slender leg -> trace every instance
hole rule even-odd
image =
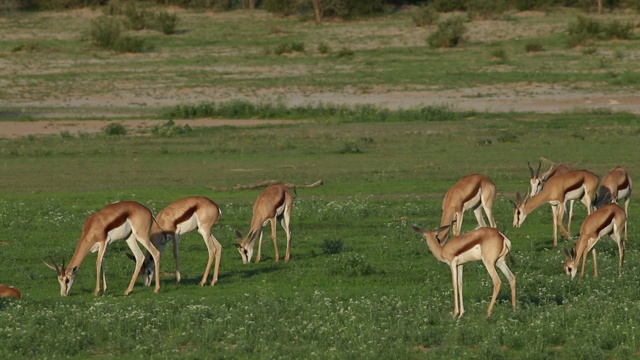
[[[461,231],[462,224],[464,215],[464,211],[460,210],[462,211],[456,213],[456,221],[457,221],[453,229],[454,229],[454,236],[460,235]]]
[[[198,231],[202,236],[207,248],[208,252],[208,259],[204,274],[198,286],[204,286],[207,281],[208,275],[213,261],[214,255],[214,247],[213,242],[212,235],[209,234],[210,230],[206,230],[199,226]]]
[[[176,283],[179,283],[181,280],[181,275],[179,259],[179,238],[180,234],[177,230],[173,235],[172,239],[173,247],[174,258],[176,267]]]
[[[457,279],[458,293],[460,310],[459,313],[459,318],[463,316],[465,312],[464,308],[463,299],[463,265],[458,265],[457,268]]]
[[[515,277],[508,267],[505,261],[505,257],[501,257],[496,263],[496,266],[500,269],[507,278],[511,289],[512,307],[515,312],[516,309],[516,279]]]
[[[285,212],[282,217],[280,222],[285,232],[286,238],[286,246],[285,257],[284,262],[288,262],[290,257],[291,243],[290,217],[290,213],[288,213],[285,209]]]
[[[501,281],[497,273],[495,268],[495,264],[490,262],[489,260],[484,260],[483,258],[483,262],[488,271],[493,283],[493,292],[486,316],[488,317],[490,316],[498,295],[501,285]]]
[[[218,280],[219,268],[221,257],[222,247],[220,242],[212,235],[211,236],[213,242],[215,250],[215,257],[214,272],[213,277],[211,281],[211,286],[213,286],[217,281]]]
[[[482,212],[482,208],[483,207],[479,206],[473,211],[476,218],[477,222],[480,227],[486,227],[486,224],[483,217]]]
[[[454,293],[454,305],[453,318],[457,318],[459,313],[458,300],[457,271],[457,267],[454,263],[450,265],[452,276],[452,282]]]
[[[260,260],[261,256],[261,247],[263,235],[263,228],[261,228],[259,234],[258,251],[255,261],[257,264]]]
[[[106,248],[106,239],[105,242],[103,242],[99,243],[99,245],[96,263],[96,287],[95,287],[93,295],[96,296],[99,294],[100,290],[100,281],[103,271],[103,269],[102,264],[104,255]]]
[[[273,242],[274,248],[274,252],[275,262],[279,262],[279,255],[277,243],[276,230],[276,218],[272,218],[271,220],[270,218],[271,226],[271,234]]]

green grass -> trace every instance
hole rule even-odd
[[[144,54],[122,55],[95,48],[87,38],[88,20],[101,11],[16,13],[0,20],[0,120],[178,118],[211,117],[306,120],[300,123],[275,126],[178,129],[169,125],[125,136],[59,134],[55,136],[0,140],[0,283],[14,285],[24,293],[21,300],[0,299],[0,358],[265,358],[432,358],[541,359],[630,358],[640,353],[637,304],[639,207],[632,198],[626,259],[622,276],[617,276],[617,246],[606,238],[598,244],[599,278],[593,278],[590,257],[584,279],[571,282],[562,272],[564,238],[557,249],[551,249],[551,213],[548,205],[533,212],[519,229],[512,228],[511,199],[528,188],[528,161],[534,164],[540,156],[603,174],[620,164],[632,174],[640,174],[638,143],[640,116],[606,109],[553,114],[457,112],[454,104],[393,110],[374,104],[353,106],[310,101],[303,105],[288,105],[279,95],[329,92],[365,94],[370,91],[480,88],[477,98],[492,98],[491,86],[534,83],[599,92],[638,92],[636,41],[594,41],[592,55],[567,47],[566,25],[575,20],[576,12],[552,9],[545,14],[516,14],[492,23],[494,30],[483,27],[488,22],[470,22],[469,42],[447,51],[429,49],[426,40],[435,27],[415,28],[409,11],[352,22],[327,22],[321,26],[260,12],[180,12],[177,33],[168,37],[152,31],[138,34],[156,50]],[[197,287],[208,256],[201,238],[195,232],[181,238],[182,284],[174,284],[172,255],[166,252],[162,262],[162,286],[158,295],[139,281],[129,297],[122,296],[133,270],[125,242],[111,243],[106,254],[107,294],[94,298],[95,254],[87,256],[68,298],[61,298],[54,272],[42,263],[49,258],[70,260],[87,215],[114,201],[137,200],[157,211],[174,200],[187,195],[207,195],[220,205],[223,215],[212,231],[224,246],[219,281],[215,287]],[[464,273],[465,317],[454,321],[450,269],[435,260],[410,224],[431,228],[439,225],[442,196],[460,177],[470,173],[486,173],[499,188],[494,212],[499,228],[512,240],[514,262],[510,266],[517,278],[518,310],[511,312],[507,283],[503,285],[491,318],[484,319],[492,284],[481,263],[468,264]],[[298,189],[292,216],[293,244],[291,262],[274,264],[272,242],[266,235],[261,263],[244,265],[235,249],[234,230],[247,231],[258,190],[214,191],[210,187],[229,187],[276,178],[299,184],[323,180],[323,187]],[[305,53],[279,57],[264,50],[295,43],[304,45]],[[576,234],[587,211],[577,204],[571,231]],[[508,61],[497,65],[490,53],[501,48]],[[524,49],[532,41],[545,49],[531,56]],[[474,229],[473,215],[466,214],[463,231]],[[632,14],[605,14],[608,19],[629,19]],[[207,94],[203,103],[183,94]],[[321,43],[331,50],[325,55],[316,50]]]
[[[60,357],[77,358],[97,357],[154,358],[191,357],[272,358],[276,357],[367,358],[448,358],[462,356],[480,358],[630,358],[640,350],[635,303],[639,256],[636,244],[638,206],[632,199],[628,243],[623,276],[617,276],[617,247],[607,238],[598,243],[599,278],[593,278],[589,257],[585,278],[571,282],[562,272],[562,248],[551,249],[551,215],[548,205],[533,212],[520,229],[511,228],[511,200],[528,186],[527,162],[543,156],[603,174],[615,165],[625,165],[632,175],[640,172],[636,143],[640,124],[638,116],[600,112],[553,114],[478,114],[476,118],[431,122],[312,122],[282,126],[198,129],[174,136],[116,137],[102,135],[34,137],[0,141],[0,226],[4,231],[0,243],[0,282],[17,286],[25,297],[19,301],[0,299],[0,356],[4,358]],[[54,273],[41,262],[49,257],[70,259],[86,216],[109,202],[136,199],[156,211],[177,198],[189,195],[207,195],[219,204],[224,215],[212,231],[223,245],[220,279],[216,287],[197,287],[207,258],[204,242],[195,232],[181,238],[182,284],[174,284],[172,255],[166,251],[162,264],[162,286],[158,295],[138,282],[130,296],[122,296],[133,270],[124,241],[114,242],[105,253],[108,288],[105,296],[93,297],[96,255],[87,256],[68,298],[61,298]],[[511,312],[506,279],[491,318],[484,318],[491,291],[490,279],[480,262],[466,266],[464,289],[466,313],[462,320],[452,320],[452,288],[448,267],[434,259],[421,238],[410,230],[411,223],[429,228],[439,225],[442,195],[463,175],[474,172],[486,173],[499,187],[494,212],[499,228],[512,240],[515,262],[510,265],[518,280],[518,310]],[[270,237],[265,238],[262,263],[243,265],[234,247],[233,229],[248,230],[252,203],[260,190],[214,191],[207,187],[254,183],[268,178],[298,183],[325,180],[322,188],[298,189],[292,217],[293,245],[291,262],[274,264]],[[576,204],[572,233],[576,234],[587,211]],[[346,141],[356,144],[360,153],[341,152]],[[462,229],[467,232],[475,226],[469,213]]]

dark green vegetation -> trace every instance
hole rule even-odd
[[[640,350],[636,293],[640,256],[637,245],[639,202],[632,201],[627,258],[622,276],[617,275],[617,248],[606,238],[598,245],[600,277],[593,279],[590,258],[585,279],[571,282],[562,272],[562,249],[551,249],[551,215],[548,205],[532,213],[520,230],[511,228],[511,204],[516,190],[525,191],[529,180],[526,162],[545,156],[602,174],[618,163],[628,167],[632,175],[640,173],[637,145],[640,123],[636,116],[607,113],[568,113],[559,115],[488,114],[447,121],[326,123],[322,121],[277,127],[195,129],[172,137],[84,136],[31,137],[0,142],[2,200],[0,204],[0,224],[4,234],[0,242],[1,282],[18,286],[25,296],[21,301],[0,300],[0,357],[20,358],[49,356],[208,357],[272,358],[277,357],[439,357],[464,356],[487,358],[628,358]],[[206,259],[205,245],[196,233],[182,239],[183,284],[173,284],[173,261],[168,251],[163,258],[163,284],[159,295],[139,284],[129,297],[122,296],[133,268],[124,241],[112,244],[106,254],[108,294],[93,298],[95,254],[87,257],[69,297],[60,299],[54,273],[41,262],[49,257],[70,259],[86,215],[111,201],[135,199],[156,210],[179,197],[196,194],[209,196],[221,205],[223,216],[213,231],[224,246],[219,284],[214,287],[197,287]],[[449,269],[432,257],[423,241],[408,228],[412,224],[433,228],[439,223],[441,199],[447,188],[466,173],[483,172],[497,183],[499,194],[493,210],[499,226],[512,241],[515,263],[510,265],[518,280],[518,311],[510,311],[508,287],[505,283],[491,319],[484,318],[491,291],[490,279],[479,262],[466,266],[464,291],[467,314],[460,322],[451,319],[452,293]],[[211,191],[207,186],[232,186],[276,178],[300,184],[324,179],[324,187],[299,190],[293,213],[293,249],[291,262],[275,264],[269,238],[265,239],[262,263],[243,266],[234,246],[233,229],[247,230],[253,201],[259,190]],[[571,233],[576,234],[586,211],[578,204]],[[475,227],[470,214],[464,224],[465,231]],[[359,152],[343,152],[347,143],[358,147]]]
[[[640,207],[636,198],[631,200],[628,250],[622,276],[617,275],[617,246],[605,238],[598,245],[599,278],[593,279],[590,257],[585,278],[571,282],[562,272],[564,238],[557,249],[551,249],[551,213],[548,205],[533,212],[520,229],[512,229],[511,199],[528,188],[527,160],[535,164],[540,156],[602,174],[619,164],[640,175],[640,117],[606,108],[555,113],[481,112],[456,109],[455,101],[441,105],[396,107],[397,103],[353,105],[359,96],[409,91],[477,89],[474,98],[492,100],[499,89],[509,88],[525,99],[530,88],[570,89],[591,99],[590,95],[638,91],[637,38],[613,41],[592,35],[588,48],[567,48],[569,26],[576,23],[576,12],[561,10],[535,14],[517,14],[490,22],[466,22],[468,39],[453,49],[435,50],[428,47],[428,38],[437,26],[415,27],[410,11],[354,23],[340,22],[321,25],[255,12],[216,13],[180,11],[175,35],[145,32],[141,35],[155,50],[126,56],[96,48],[87,35],[89,20],[103,15],[102,11],[19,13],[0,21],[0,113],[2,120],[163,119],[167,123],[142,130],[112,123],[100,133],[0,139],[0,283],[18,286],[24,298],[18,301],[0,298],[0,355],[1,359],[117,357],[132,358],[455,358],[592,359],[631,358],[640,352],[637,285],[640,280],[638,236]],[[95,254],[86,258],[68,298],[61,298],[54,272],[42,263],[49,258],[70,260],[87,215],[116,200],[137,200],[156,210],[186,195],[207,195],[220,205],[223,215],[212,231],[224,246],[218,285],[198,288],[207,257],[202,239],[194,232],[181,240],[182,284],[174,284],[172,255],[164,253],[160,294],[138,284],[129,297],[122,296],[133,270],[124,241],[111,244],[105,256],[108,288],[104,296],[92,297],[95,279]],[[422,239],[410,230],[411,223],[430,229],[439,225],[442,196],[463,175],[478,172],[488,175],[499,187],[494,212],[499,227],[512,241],[515,262],[510,265],[518,280],[518,311],[510,311],[508,285],[504,284],[491,318],[484,318],[491,291],[491,281],[481,263],[468,264],[464,273],[465,318],[452,320],[453,299],[449,268],[432,257]],[[291,262],[274,264],[270,236],[265,237],[262,263],[243,265],[234,247],[233,229],[248,230],[252,205],[260,190],[213,191],[208,186],[229,187],[274,179],[301,184],[323,179],[325,186],[298,190],[292,216],[293,245]],[[195,128],[173,123],[176,119],[208,117],[305,120],[295,124],[278,126]],[[575,235],[587,211],[577,203],[571,232]],[[314,101],[315,94],[335,94],[336,104]],[[601,23],[616,19],[625,25],[631,14],[613,14]],[[464,232],[475,227],[472,214],[465,215]],[[308,102],[289,104],[290,94],[309,98]]]

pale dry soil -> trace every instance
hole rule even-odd
[[[37,87],[26,82],[11,82],[7,80],[13,74],[30,74],[72,71],[73,61],[66,63],[46,61],[46,56],[13,62],[13,56],[0,57],[0,83],[3,87],[0,98],[0,138],[40,135],[94,133],[102,131],[110,120],[89,120],[116,118],[133,134],[148,133],[149,128],[167,120],[119,120],[130,118],[141,119],[158,113],[152,110],[176,105],[226,101],[233,99],[256,101],[277,101],[293,106],[323,103],[350,105],[369,104],[392,109],[439,105],[446,105],[455,110],[469,110],[495,112],[525,112],[558,113],[578,110],[603,109],[640,114],[640,93],[619,91],[604,92],[591,88],[590,84],[549,84],[533,82],[470,87],[461,89],[435,89],[424,86],[397,88],[382,85],[360,89],[357,85],[334,89],[309,87],[299,88],[285,87],[246,89],[173,83],[160,77],[143,83],[121,79],[109,79],[109,88],[105,91],[104,81],[76,84],[70,87],[59,88],[58,84],[37,83]],[[508,37],[562,31],[564,23],[552,24],[543,21],[533,22],[531,26],[519,26],[510,22],[491,22],[477,21],[468,25],[473,27],[470,41],[498,41]],[[385,34],[393,46],[409,46],[425,39],[424,28],[388,27]],[[193,120],[176,120],[176,125],[205,126],[250,126],[277,122],[264,120],[197,119]],[[308,69],[286,68],[252,69],[240,66],[222,69],[209,68],[216,65],[206,65],[202,71],[223,71],[238,76],[251,76],[279,71],[307,73]],[[81,30],[77,29],[44,32],[35,28],[32,35],[29,31],[2,35],[26,41],[34,37],[74,37]],[[82,17],[88,20],[100,14],[96,11],[84,10],[75,12],[46,13],[46,17]],[[355,49],[380,46],[357,33],[348,32]],[[232,14],[206,13],[212,22],[224,22],[226,16],[249,16],[268,17],[265,13],[249,15],[237,12]],[[333,33],[344,30],[338,26],[325,26],[319,30],[322,38],[339,36]],[[20,112],[37,121],[10,122],[1,120],[15,117]],[[107,66],[114,59],[90,60]],[[543,20],[543,14],[524,14],[517,16],[538,17]],[[170,56],[161,52],[145,56]],[[181,13],[182,17],[188,20],[189,13]],[[364,27],[363,34],[373,31]],[[161,72],[161,68],[147,71]],[[130,61],[135,62],[136,57],[132,55]],[[217,49],[222,52],[233,49]],[[310,41],[309,48],[315,47]]]

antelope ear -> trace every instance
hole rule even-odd
[[[572,258],[569,252],[566,248],[567,247],[563,247],[563,253],[567,259],[572,259]]]
[[[75,276],[77,272],[78,267],[76,266],[72,268],[70,272],[71,275]]]
[[[416,225],[412,225],[411,228],[413,231],[419,234],[423,234],[424,233],[423,229],[419,227]]]
[[[244,239],[243,235],[238,231],[240,230],[235,229],[234,233],[235,235],[238,240],[242,240]]]
[[[238,243],[235,243],[235,247],[239,249],[243,247]]]
[[[50,264],[45,261],[42,262],[48,267],[56,271],[58,271],[57,267],[54,265]]]

